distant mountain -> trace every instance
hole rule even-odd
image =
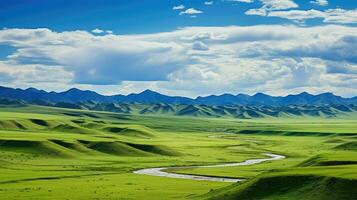
[[[325,105],[313,106],[309,105],[279,106],[254,106],[232,105],[219,106],[215,105],[184,105],[159,103],[155,104],[135,104],[107,103],[90,104],[86,103],[80,103],[77,105],[83,109],[114,112],[120,113],[131,114],[158,115],[180,116],[203,117],[222,117],[246,119],[255,118],[280,117],[315,117],[332,118],[332,117],[357,115],[357,104],[345,105]]]
[[[85,91],[74,88],[64,92],[58,93],[57,94],[57,95],[62,102],[72,102],[91,101],[104,102],[108,102],[112,101],[108,97],[104,96],[92,91],[86,90]],[[59,102],[55,99],[51,101]]]
[[[155,92],[150,90],[146,90],[138,94],[130,94],[128,95],[120,101],[118,102],[135,103],[133,102],[140,103],[158,103],[177,104],[189,104],[193,103],[193,99],[188,98],[184,97],[175,97],[163,95],[157,92]]]
[[[298,105],[284,106],[262,106],[226,105],[222,106],[212,105],[191,105],[158,103],[154,104],[124,103],[105,103],[85,102],[75,103],[57,102],[47,106],[75,109],[89,110],[113,112],[124,114],[147,115],[181,116],[198,117],[232,118],[246,119],[257,118],[272,118],[283,117],[287,118],[302,117],[315,117],[324,118],[347,117],[353,117],[357,116],[357,104],[345,105],[304,105],[296,106]],[[9,107],[27,106],[26,102],[15,100],[0,98],[0,107],[4,106]]]
[[[74,88],[64,92],[47,92],[43,90],[39,90],[34,88],[22,89],[16,89],[5,87],[0,87],[0,98],[7,98],[15,100],[20,100],[39,105],[49,105],[59,103],[76,103],[85,102],[104,103],[125,103],[129,104],[133,103],[150,104],[164,103],[165,104],[192,105],[213,105],[218,106],[233,105],[256,106],[279,106],[302,105],[348,105],[357,103],[357,97],[350,98],[346,98],[334,95],[333,93],[326,93],[315,95],[305,92],[298,94],[281,97],[272,96],[262,93],[258,93],[252,96],[244,94],[232,95],[234,94],[213,95],[202,97],[198,97],[194,99],[185,97],[164,95],[154,91],[146,90],[138,94],[120,95],[115,95],[109,96],[101,95],[93,91],[86,90],[82,90]]]
[[[212,105],[227,105],[240,104],[247,105],[249,100],[250,96],[243,94],[236,95],[228,94],[223,94],[223,95],[216,96],[218,95],[212,95],[204,97],[197,97],[195,100],[195,102],[199,104]]]

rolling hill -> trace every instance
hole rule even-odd
[[[32,105],[48,106],[72,109],[103,111],[125,114],[146,115],[180,116],[199,117],[230,118],[248,119],[255,118],[302,117],[320,117],[324,118],[345,117],[355,116],[357,112],[357,104],[344,105],[340,104],[328,105],[301,105],[279,106],[258,106],[236,105],[223,105],[219,106],[213,105],[184,105],[160,103],[149,104],[131,103],[98,103],[91,101],[86,102],[72,103],[61,102],[55,103],[49,103],[45,105],[32,102]],[[7,99],[0,99],[0,106],[8,107],[9,106],[14,107],[29,106],[30,104],[23,101]]]

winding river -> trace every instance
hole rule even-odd
[[[141,169],[133,172],[136,174],[139,174],[155,176],[174,178],[186,179],[197,180],[211,181],[228,182],[240,182],[244,180],[244,179],[229,178],[219,177],[206,176],[196,175],[181,174],[169,172],[166,172],[167,170],[174,169],[200,168],[207,168],[222,167],[243,166],[258,164],[263,162],[283,159],[286,157],[282,155],[267,153],[262,154],[269,157],[268,158],[254,159],[250,159],[242,162],[234,163],[220,164],[216,165],[200,166],[195,166],[173,167],[165,167],[153,168]]]

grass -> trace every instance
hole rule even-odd
[[[224,200],[237,199],[279,199],[306,199],[311,200],[324,199],[328,200],[343,199],[353,199],[357,196],[357,191],[353,189],[357,187],[357,181],[352,179],[347,179],[306,174],[298,175],[286,174],[282,175],[277,173],[269,175],[261,176],[246,183],[237,186],[235,185],[227,187],[218,191],[214,191],[209,194],[211,199],[220,199]]]
[[[17,107],[0,107],[0,199],[234,199],[238,198],[245,199],[347,199],[355,195],[353,188],[357,179],[357,123],[355,118],[275,118],[268,118],[244,120],[232,119],[134,115],[33,106]],[[150,167],[207,165],[221,163],[240,162],[248,159],[265,157],[261,154],[268,152],[286,155],[287,159],[248,166],[201,168],[171,169],[169,170],[180,173],[241,178],[247,179],[244,183],[233,184],[229,183],[175,179],[134,174],[133,170]]]

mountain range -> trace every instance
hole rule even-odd
[[[105,96],[89,90],[82,90],[74,88],[63,92],[48,92],[34,88],[22,89],[17,89],[0,86],[0,98],[5,98],[25,101],[30,103],[39,104],[68,103],[93,102],[100,103],[130,103],[153,104],[162,103],[166,104],[189,105],[223,105],[266,106],[279,106],[302,105],[348,105],[357,103],[357,96],[352,98],[346,98],[329,93],[324,93],[315,95],[304,92],[299,94],[283,96],[272,96],[262,93],[258,93],[252,96],[244,94],[233,95],[233,94],[212,95],[203,97],[192,98],[177,96],[167,96],[151,90],[146,90],[138,94],[118,95]]]
[[[313,95],[305,92],[300,94],[281,97],[270,96],[262,93],[258,93],[252,96],[241,94],[236,95],[226,94],[218,96],[214,95],[203,97],[191,98],[176,96],[176,97],[164,95],[153,91],[147,90],[137,94],[105,96],[92,91],[75,89],[71,89],[64,92],[48,92],[34,88],[22,89],[17,89],[0,87],[0,106],[26,106],[30,104],[36,105],[87,110],[105,111],[126,114],[151,115],[187,116],[198,117],[225,117],[246,119],[253,118],[278,117],[323,117],[328,118],[342,116],[355,116],[357,112],[357,98],[345,98],[329,93],[325,93],[317,95]]]

